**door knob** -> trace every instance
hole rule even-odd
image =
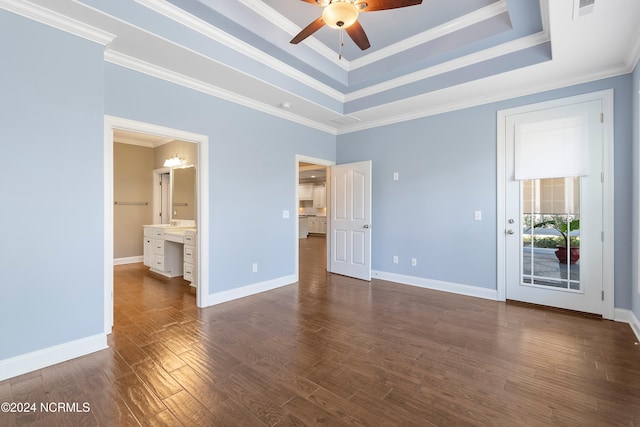
[[[511,234],[509,235],[515,234],[515,231],[512,229],[508,229],[507,232],[507,234]]]
[[[362,227],[366,229],[372,228],[372,225],[368,224],[366,224]]]

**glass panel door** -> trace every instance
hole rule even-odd
[[[522,284],[537,287],[549,287],[570,292],[583,292],[580,279],[580,199],[581,179],[577,177],[562,178],[532,179],[522,181],[522,260]]]
[[[603,193],[603,126],[600,121],[601,103],[595,100],[516,113],[505,118],[505,200],[504,235],[505,247],[505,295],[506,299],[593,313],[602,314],[603,304]],[[589,173],[576,178],[572,172],[567,178],[540,175],[536,176],[525,176],[520,180],[515,179],[515,145],[517,125],[524,123],[544,123],[552,119],[579,115],[582,111],[587,116]],[[547,147],[544,151],[546,157],[567,156]],[[568,246],[568,255],[563,255]]]

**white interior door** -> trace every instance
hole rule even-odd
[[[505,183],[505,259],[506,299],[521,301],[598,314],[603,314],[603,128],[601,123],[602,102],[598,100],[512,115],[506,118]],[[516,142],[522,125],[560,123],[567,117],[586,117],[587,129],[582,138],[588,148],[586,157],[588,170],[585,175],[560,177],[556,176],[544,177],[543,173],[516,180],[516,163],[523,162],[521,155],[516,162],[517,150]],[[534,153],[544,159],[553,156],[568,156],[556,149],[557,145],[553,144]],[[579,259],[569,254],[566,260],[560,258],[556,245],[563,246],[566,241],[570,253],[576,247],[579,252]]]
[[[331,167],[331,214],[330,221],[331,247],[330,272],[365,280],[371,280],[371,171],[372,165],[371,161],[339,165]]]

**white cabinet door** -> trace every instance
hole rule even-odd
[[[326,234],[327,230],[327,225],[326,218],[322,217],[320,218],[318,218],[318,233],[322,234]]]
[[[155,238],[145,237],[143,239],[143,264],[148,267],[154,267],[155,255]]]
[[[319,232],[317,231],[318,227],[317,226],[318,222],[316,217],[308,217],[308,232],[311,233],[315,233]]]
[[[313,200],[313,185],[311,184],[299,184],[299,200]]]
[[[324,185],[317,185],[313,187],[313,204],[314,208],[325,208],[326,206],[326,189]]]

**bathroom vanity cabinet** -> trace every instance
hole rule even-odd
[[[149,266],[151,271],[169,278],[183,276],[184,267],[185,239],[186,233],[193,231],[195,236],[195,230],[188,229],[163,225],[144,225],[144,265]],[[195,237],[189,243],[195,243]]]
[[[196,287],[197,285],[197,271],[196,267],[197,263],[197,234],[195,230],[186,230],[184,234],[184,242],[183,257],[184,261],[183,266],[183,272],[184,279],[191,282],[191,286]]]

